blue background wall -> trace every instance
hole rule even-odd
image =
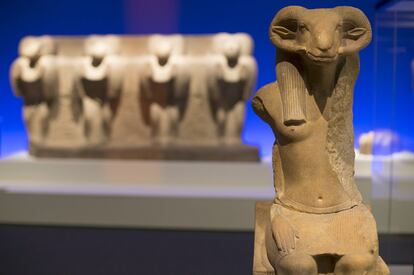
[[[2,36],[0,47],[0,116],[2,120],[2,155],[25,149],[27,140],[21,116],[21,100],[13,96],[8,79],[8,72],[10,65],[17,55],[18,42],[24,35],[60,34],[64,35],[87,34],[106,34],[173,33],[177,32],[185,33],[248,32],[255,41],[255,54],[259,67],[258,87],[274,80],[274,49],[267,37],[268,26],[275,13],[281,8],[288,5],[300,5],[310,8],[349,5],[361,8],[374,23],[375,8],[376,0],[339,0],[335,1],[317,0],[302,1],[258,0],[254,1],[226,0],[195,1],[191,0],[161,0],[141,1],[125,0],[121,1],[97,0],[82,1],[78,0],[66,0],[56,1],[48,0],[30,1],[16,0],[0,2],[0,29]],[[375,121],[374,96],[374,78],[373,74],[374,58],[374,48],[373,43],[361,53],[361,73],[357,84],[354,107],[356,136],[372,128]],[[268,126],[255,116],[249,104],[246,125],[243,137],[247,143],[260,145],[263,155],[269,155],[274,137]]]

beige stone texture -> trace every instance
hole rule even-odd
[[[37,144],[45,141],[48,124],[47,120],[49,115],[50,109],[49,102],[56,97],[55,87],[57,86],[58,80],[56,65],[56,61],[53,57],[55,50],[55,44],[52,38],[48,36],[42,36],[40,37],[27,37],[22,40],[19,47],[19,51],[20,57],[13,63],[10,71],[10,75],[12,87],[16,95],[22,97],[24,101],[23,113],[23,117],[29,136],[30,143]]]
[[[292,5],[281,10],[275,15],[269,30],[270,39],[277,49],[276,69],[277,81],[262,87],[253,100],[253,106],[256,112],[274,131],[276,139],[273,152],[274,181],[276,197],[271,206],[258,205],[256,221],[255,274],[359,274],[389,274],[388,269],[379,256],[376,223],[369,209],[365,206],[354,180],[354,139],[352,119],[353,89],[359,72],[358,52],[371,41],[371,26],[365,15],[358,9],[351,7],[338,7],[331,9],[308,9]]]
[[[118,36],[110,35],[97,35],[73,37],[58,36],[28,37],[22,40],[20,47],[20,57],[13,63],[11,71],[11,82],[16,95],[24,97],[24,115],[29,137],[31,154],[38,156],[120,157],[127,154],[130,159],[132,151],[139,158],[174,158],[172,153],[178,151],[177,158],[219,160],[223,157],[222,146],[226,146],[226,152],[232,155],[224,160],[258,160],[258,149],[241,144],[241,133],[245,118],[245,104],[251,95],[257,76],[256,62],[252,56],[253,40],[246,34],[219,33],[215,35],[185,36],[181,35]],[[193,155],[191,148],[199,152]]]
[[[222,34],[215,37],[214,42],[214,47],[218,53],[215,57],[216,61],[211,65],[211,74],[209,74],[210,84],[209,91],[211,106],[214,106],[213,114],[218,126],[219,135],[223,137],[224,142],[228,144],[234,144],[241,143],[241,134],[245,112],[245,106],[244,102],[250,97],[251,91],[255,86],[256,74],[257,70],[254,58],[248,54],[251,50],[252,46],[249,37],[243,34],[234,36],[226,34]]]

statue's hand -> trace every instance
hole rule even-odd
[[[289,254],[295,249],[296,245],[296,238],[299,238],[298,233],[290,223],[284,216],[279,213],[275,213],[272,219],[272,231],[273,237],[276,243],[278,250],[285,254]]]

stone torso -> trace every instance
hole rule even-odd
[[[321,113],[312,94],[307,96],[307,114],[308,120],[305,124],[286,126],[283,122],[280,93],[277,83],[272,83],[262,88],[257,95],[270,118],[271,126],[277,137],[276,147],[273,154],[275,169],[275,185],[277,193],[277,200],[286,205],[305,212],[331,212],[350,207],[356,203],[344,189],[329,162],[329,157],[326,148],[329,116],[328,112]]]
[[[244,100],[244,91],[245,91],[248,79],[247,78],[248,73],[245,67],[246,66],[241,59],[234,67],[228,65],[227,61],[224,57],[223,59],[221,59],[216,68],[218,91],[224,95],[216,95],[221,100],[217,100],[220,105],[223,109],[227,111],[232,109],[236,103]]]
[[[159,64],[156,59],[151,59],[149,65],[149,75],[147,78],[147,86],[145,89],[146,96],[149,98],[152,103],[155,103],[164,108],[168,106],[173,105],[174,101],[175,84],[176,78],[175,78],[173,61],[171,60],[163,66]]]
[[[17,84],[18,88],[21,92],[25,101],[25,104],[30,105],[37,104],[41,103],[44,99],[42,84],[43,69],[41,63],[39,62],[33,66],[30,66],[30,61],[25,58],[21,58],[19,64],[21,71],[20,75],[17,79]]]
[[[225,94],[225,98],[226,99],[221,102],[223,109],[227,110],[231,110],[236,103],[242,101],[243,99],[243,91],[245,87],[246,83],[246,81],[245,80],[241,80],[237,82],[229,82],[224,79],[220,78],[222,79],[218,79],[218,84],[220,91],[220,92]]]
[[[83,70],[83,74],[81,77],[81,81],[83,89],[87,96],[100,101],[103,102],[107,99],[108,91],[108,64],[104,58],[101,64],[97,66],[93,66],[90,58],[84,61]]]
[[[148,92],[148,96],[151,100],[152,103],[155,103],[161,106],[161,107],[165,107],[173,105],[174,101],[174,89],[175,79],[171,79],[165,82],[158,82],[153,80],[155,79],[149,79],[148,87],[149,91]]]

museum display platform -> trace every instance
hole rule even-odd
[[[269,158],[257,163],[200,162],[178,161],[173,162],[149,161],[67,159],[35,159],[23,152],[0,160],[0,223],[52,225],[135,227],[144,228],[204,230],[253,230],[255,202],[262,200],[271,200],[273,196],[272,170]],[[372,210],[377,221],[378,231],[382,233],[409,234],[414,233],[414,221],[409,213],[414,206],[414,156],[409,153],[398,153],[391,157],[381,156],[374,158],[357,154],[355,178],[365,200]]]
[[[134,255],[140,256],[139,266],[150,274],[161,274],[161,270],[176,272],[197,250],[198,256],[194,263],[207,272],[214,272],[214,266],[225,266],[224,270],[230,274],[250,270],[252,265],[254,214],[256,201],[272,200],[273,189],[270,157],[258,162],[216,162],[109,160],[67,159],[36,159],[23,152],[0,160],[0,236],[4,245],[0,252],[8,256],[33,258],[33,268],[47,272],[57,271],[62,265],[74,274],[78,269],[70,262],[79,262],[83,267],[82,271],[95,269],[96,263],[110,257],[114,261],[102,264],[103,274],[112,274],[119,271],[120,261],[132,271],[137,265]],[[414,254],[414,222],[412,218],[414,191],[414,157],[406,152],[389,157],[356,156],[356,179],[358,186],[377,219],[381,252],[387,262],[391,264],[392,274],[412,274],[412,258]],[[39,266],[35,259],[57,258],[58,253],[72,260],[64,263]],[[164,261],[164,269],[157,267],[156,259],[172,246],[175,254]],[[30,251],[30,247],[37,247],[36,257],[31,251],[20,256],[19,251]],[[20,270],[10,264],[9,270]],[[188,266],[186,275],[193,273]],[[90,261],[83,261],[86,256]]]
[[[224,145],[220,146],[214,145],[160,145],[122,146],[93,147],[76,150],[72,148],[54,148],[35,146],[30,149],[32,154],[38,157],[47,158],[68,158],[117,159],[163,160],[216,161],[259,162],[259,151],[257,147],[240,144],[236,145],[228,146]]]
[[[252,230],[254,222],[254,205],[257,200],[271,199],[273,190],[271,183],[272,173],[270,165],[260,163],[176,162],[144,161],[54,159],[34,159],[24,153],[0,161],[0,223],[29,224],[103,226],[127,227],[214,230]],[[26,205],[23,210],[20,205]]]

